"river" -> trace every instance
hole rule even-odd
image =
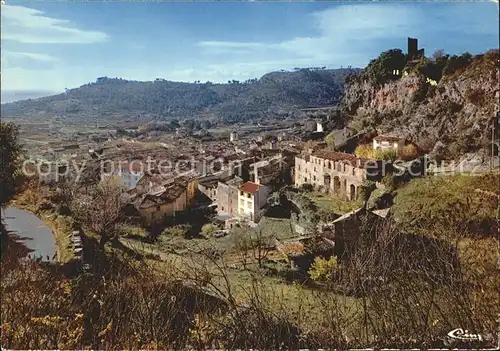
[[[13,207],[9,207],[2,211],[2,219],[6,226],[7,230],[13,233],[16,241],[21,244],[27,247],[30,252],[29,256],[33,258],[41,257],[43,261],[52,261],[55,259],[56,249],[55,239],[51,229],[39,218],[35,215],[29,212]]]

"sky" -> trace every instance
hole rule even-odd
[[[185,2],[49,2],[4,0],[1,6],[1,83],[2,103],[63,92],[65,88],[74,88],[93,81],[102,76],[148,81],[160,78],[177,81],[225,82],[232,79],[241,80],[260,77],[267,72],[298,67],[325,66],[329,68],[352,67],[364,67],[381,52],[393,48],[400,48],[405,52],[407,36],[416,37],[428,56],[440,48],[451,54],[459,54],[466,51],[476,54],[498,47],[499,34],[498,4],[492,1],[476,2],[333,2]]]

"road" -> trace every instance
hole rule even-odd
[[[2,211],[2,217],[7,229],[17,235],[16,240],[17,241],[27,247],[30,251],[29,256],[35,258],[41,257],[43,261],[54,261],[55,259],[56,249],[55,238],[50,228],[40,219],[35,215],[29,212],[13,207],[9,207]]]
[[[30,143],[35,143],[45,145],[49,145],[49,142],[47,141],[34,140],[32,139],[23,138],[22,140]]]

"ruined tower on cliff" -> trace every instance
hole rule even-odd
[[[424,58],[425,57],[425,53],[423,47],[422,49],[418,49],[418,40],[419,39],[415,38],[408,37],[408,52],[407,50],[408,57],[408,61],[420,60]]]

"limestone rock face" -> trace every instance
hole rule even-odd
[[[360,75],[351,80],[346,84],[341,106],[342,112],[352,121],[363,120],[384,133],[397,133],[417,143],[424,138],[432,139],[434,143],[438,140],[446,144],[453,142],[462,142],[470,145],[472,149],[487,145],[491,137],[491,124],[499,105],[498,99],[500,79],[498,59],[498,50],[475,56],[468,66],[442,78],[436,86],[432,86],[422,74],[414,71],[396,80],[391,81],[381,86],[374,83]]]

